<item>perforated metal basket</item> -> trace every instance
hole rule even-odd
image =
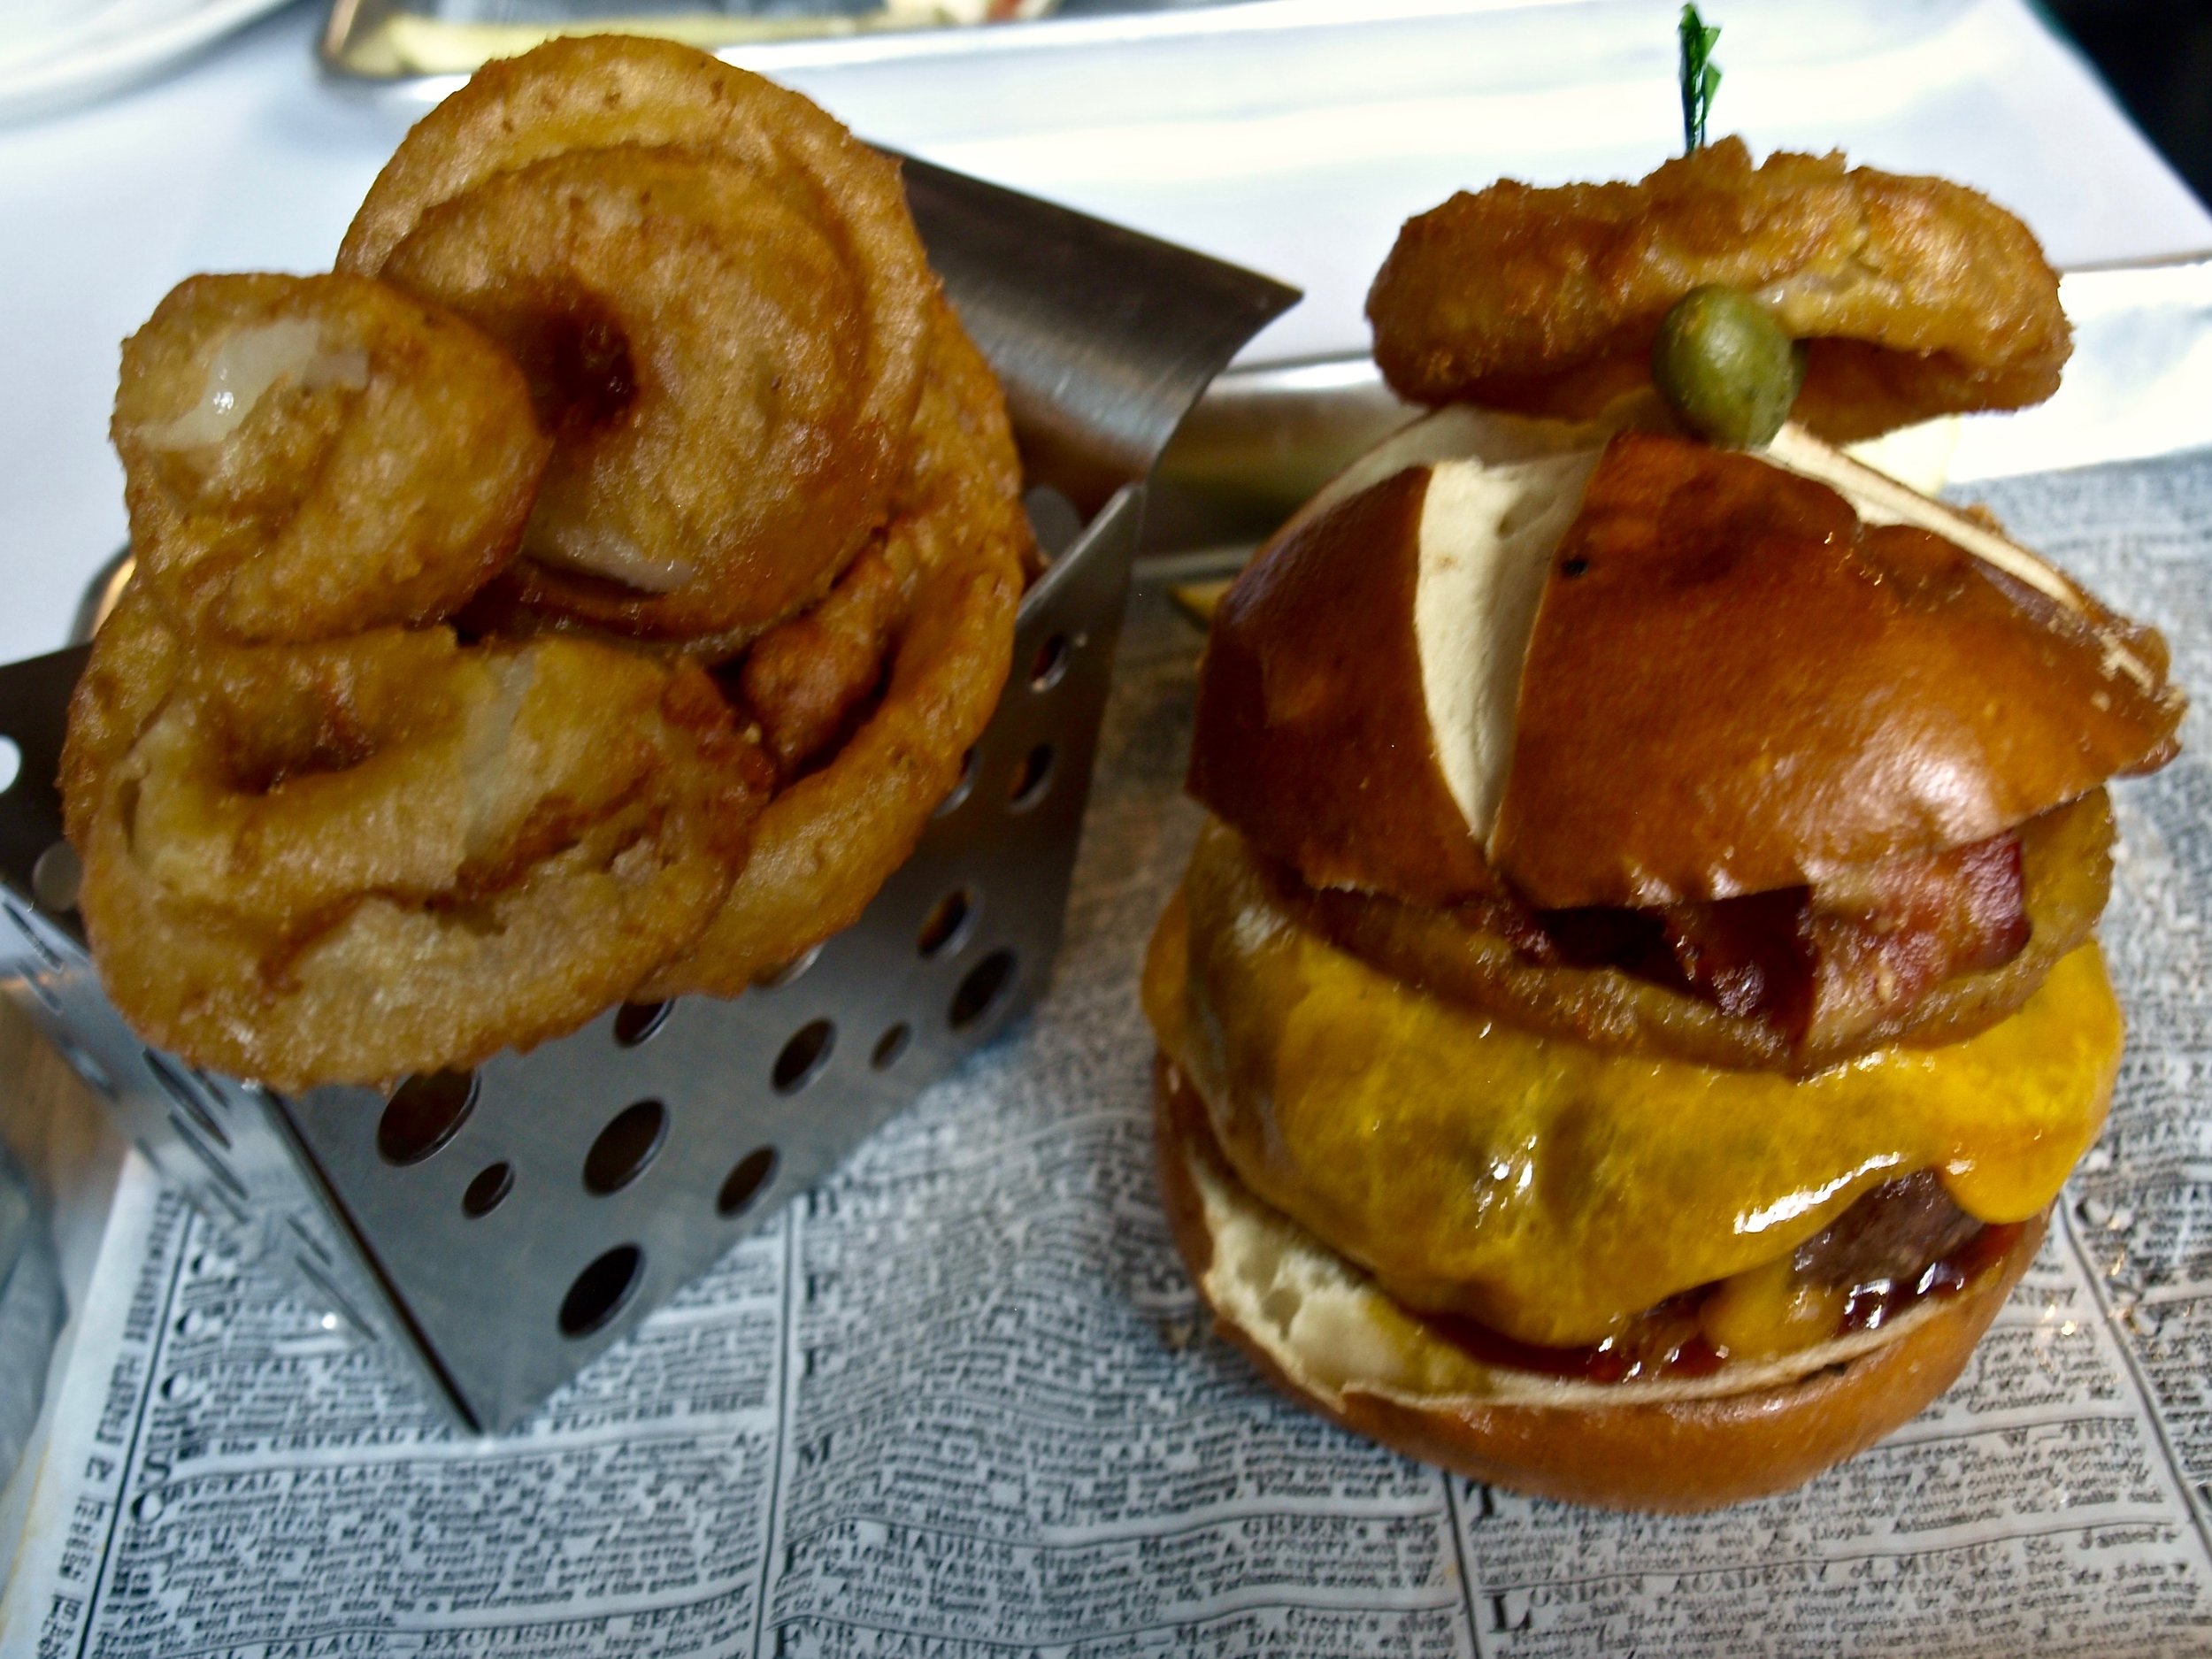
[[[1264,278],[911,161],[909,197],[949,293],[1006,385],[1050,567],[1021,603],[1010,685],[955,794],[861,919],[770,984],[737,997],[625,1006],[527,1054],[503,1054],[473,1072],[411,1078],[391,1094],[334,1087],[288,1096],[194,1068],[139,1041],[108,1003],[83,947],[54,777],[81,647],[0,669],[0,731],[21,755],[16,780],[0,795],[0,985],[27,1010],[156,1163],[203,1204],[258,1233],[268,1254],[293,1263],[311,1294],[355,1329],[411,1357],[466,1425],[505,1429],[1034,1001],[1056,949],[1148,469],[1189,403],[1237,348],[1295,296]]]

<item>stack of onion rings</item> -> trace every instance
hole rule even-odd
[[[755,829],[752,855],[710,927],[689,952],[654,978],[650,993],[734,995],[853,921],[886,879],[911,852],[932,813],[958,781],[964,756],[987,723],[1009,671],[1014,617],[1034,546],[1018,500],[1019,468],[995,380],[947,308],[941,311],[912,461],[880,552],[882,574],[868,580],[895,586],[896,618],[887,628],[888,678],[872,710],[826,765],[804,774],[772,801]],[[780,706],[779,678],[792,644],[814,647],[808,632],[838,630],[846,587],[817,611],[762,640],[748,660],[743,688],[765,709]],[[772,711],[761,723],[773,734],[780,725]]]
[[[142,572],[101,634],[73,705],[63,778],[67,832],[86,864],[81,906],[110,995],[142,1033],[190,1060],[288,1088],[461,1066],[569,1031],[617,1000],[695,990],[733,995],[857,917],[952,786],[1006,679],[1015,607],[1033,557],[1015,451],[995,381],[935,288],[891,166],[793,94],[664,42],[566,40],[488,70],[411,133],[356,219],[334,276],[193,278],[128,345],[115,419]]]

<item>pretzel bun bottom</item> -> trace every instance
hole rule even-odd
[[[1883,1332],[1819,1345],[1780,1362],[1729,1368],[1686,1386],[1590,1383],[1501,1369],[1475,1359],[1386,1294],[1367,1276],[1243,1187],[1213,1142],[1204,1103],[1181,1070],[1163,1055],[1155,1070],[1156,1127],[1164,1206],[1179,1250],[1220,1331],[1246,1353],[1273,1386],[1344,1427],[1428,1463],[1527,1494],[1612,1509],[1693,1512],[1787,1491],[1867,1448],[1909,1420],[1952,1384],[2041,1243],[2047,1217],[2024,1226],[2013,1248],[1956,1294],[1924,1301]]]

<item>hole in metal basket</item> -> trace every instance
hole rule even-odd
[[[470,1218],[480,1218],[494,1210],[511,1192],[514,1182],[513,1167],[504,1160],[486,1166],[472,1180],[463,1194],[461,1204],[464,1214]]]
[[[1018,961],[1013,950],[1002,948],[983,959],[962,981],[954,996],[948,1014],[954,1031],[965,1031],[977,1024],[1000,1002],[1014,977]]]
[[[736,1216],[747,1208],[772,1177],[778,1160],[774,1148],[764,1146],[748,1154],[731,1170],[719,1189],[716,1202],[718,1212],[726,1217]]]
[[[776,1059],[771,1078],[778,1092],[787,1094],[796,1093],[812,1080],[827,1061],[835,1045],[835,1028],[831,1021],[820,1018],[802,1027],[785,1045]]]
[[[447,1071],[410,1076],[392,1094],[380,1119],[377,1133],[378,1151],[388,1164],[403,1167],[424,1161],[449,1142],[460,1127],[475,1103],[479,1087],[474,1071]]]
[[[581,1271],[563,1299],[557,1317],[561,1333],[572,1339],[586,1336],[604,1326],[630,1298],[641,1277],[643,1254],[636,1245],[626,1243],[606,1251]]]
[[[972,748],[964,754],[960,773],[951,789],[934,810],[933,817],[944,817],[962,805],[972,792],[977,768],[975,750]]]
[[[1018,812],[1029,810],[1041,801],[1049,789],[1053,772],[1054,751],[1049,744],[1040,744],[1030,750],[1017,771],[1009,789],[1010,810]]]
[[[57,841],[42,852],[33,864],[31,875],[33,895],[41,907],[53,913],[65,913],[76,908],[81,883],[82,867],[76,851],[65,841]]]
[[[150,1047],[141,1050],[149,1072],[181,1110],[208,1138],[226,1152],[233,1148],[230,1136],[214,1115],[205,1097],[176,1068],[167,1057]]]
[[[657,1033],[665,1022],[672,1006],[669,1001],[642,1003],[626,1002],[618,1010],[613,1025],[613,1036],[618,1044],[624,1047],[633,1047],[641,1043]]]
[[[602,1131],[588,1152],[583,1169],[584,1186],[594,1195],[609,1195],[630,1185],[653,1160],[665,1135],[669,1117],[665,1105],[656,1098],[636,1102],[617,1115]]]
[[[21,770],[21,751],[14,740],[0,734],[0,793],[4,793],[14,784]]]
[[[1033,688],[1041,692],[1051,689],[1065,677],[1072,655],[1070,641],[1064,634],[1054,634],[1040,649],[1032,663],[1030,676]]]
[[[765,990],[779,989],[794,982],[807,972],[819,956],[822,947],[818,944],[791,961],[758,977],[754,982],[755,988]]]
[[[877,1071],[887,1070],[904,1054],[910,1042],[911,1032],[910,1025],[902,1021],[887,1029],[879,1039],[872,1051],[871,1064]]]
[[[933,908],[925,919],[917,939],[917,949],[925,959],[933,959],[956,948],[964,937],[972,912],[972,898],[967,888],[960,888],[946,895]]]

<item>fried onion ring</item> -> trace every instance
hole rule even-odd
[[[412,130],[372,188],[344,241],[338,265],[445,294],[518,346],[544,399],[564,406],[552,482],[532,544],[549,555],[518,565],[515,579],[526,603],[643,638],[750,637],[823,593],[882,524],[899,479],[924,370],[935,288],[894,166],[801,96],[672,42],[603,36],[560,40],[482,71]],[[611,426],[673,425],[685,432],[684,466],[671,487],[646,452],[632,455],[608,436]],[[694,340],[688,359],[661,355],[666,333],[633,334],[643,315],[665,306],[674,334]],[[836,347],[792,338],[841,310]],[[731,246],[709,257],[699,228],[715,221]],[[737,507],[727,522],[703,523],[718,502]],[[684,159],[703,172],[683,184],[672,170]]]
[[[1616,968],[1537,964],[1471,914],[1417,908],[1379,895],[1308,887],[1290,872],[1266,865],[1241,846],[1217,849],[1249,862],[1272,900],[1320,938],[1436,998],[1606,1053],[1662,1055],[1717,1068],[1776,1071],[1801,1077],[1892,1045],[1932,1048],[1962,1040],[2016,1012],[2045,981],[2057,962],[2090,938],[2108,895],[2113,829],[2106,795],[2101,789],[2022,826],[2026,913],[2032,927],[2026,948],[2003,964],[1953,975],[1901,1011],[1855,1030],[1792,1041],[1789,1033],[1754,1015],[1731,1014],[1704,999]]]
[[[173,290],[125,346],[111,434],[126,470],[126,497],[137,567],[159,599],[188,628],[244,641],[310,641],[373,626],[425,623],[449,614],[513,555],[549,449],[535,426],[523,374],[499,348],[455,315],[364,277],[246,274],[191,277]]]
[[[831,749],[880,680],[884,656],[912,595],[911,570],[902,575],[879,547],[857,558],[823,603],[767,635],[743,660],[739,674],[740,696],[763,727],[764,741],[786,774],[795,774],[816,757]]]
[[[1453,199],[1405,224],[1367,299],[1378,362],[1394,390],[1421,403],[1467,401],[1535,414],[1582,418],[1648,380],[1651,345],[1663,315],[1692,288],[1719,283],[1753,293],[1809,350],[1808,374],[1793,418],[1832,441],[1857,439],[1939,413],[2024,407],[2049,396],[2072,347],[2054,273],[2024,225],[1978,193],[1947,180],[1847,168],[1841,157],[1776,153],[1755,168],[1742,140],[1732,137],[1666,163],[1643,180],[1539,189],[1509,180]]]
[[[701,670],[566,638],[463,647],[448,629],[371,631],[338,642],[181,650],[146,595],[134,591],[99,636],[77,695],[63,765],[73,836],[85,863],[81,906],[109,995],[138,1031],[188,1060],[288,1089],[329,1082],[384,1083],[410,1071],[475,1064],[505,1046],[526,1048],[580,1025],[696,935],[725,894],[768,782],[764,759],[733,731],[726,709]]]
[[[826,765],[799,778],[772,800],[756,826],[752,855],[708,930],[687,955],[654,976],[641,994],[660,998],[695,992],[732,996],[855,921],[892,872],[911,853],[931,816],[958,780],[964,755],[988,722],[1009,670],[1015,612],[1033,547],[1019,499],[1020,470],[996,380],[948,308],[941,308],[916,432],[916,451],[879,553],[885,575],[867,574],[864,597],[849,583],[818,611],[762,640],[748,664],[776,663],[786,641],[860,625],[833,608],[850,592],[853,610],[877,615],[885,578],[910,596],[890,634],[887,673],[877,704]],[[758,716],[769,732],[799,732],[820,704],[819,687],[783,682],[765,670],[742,677],[748,695],[768,702]]]
[[[449,306],[507,345],[526,367],[556,447],[514,575],[526,600],[613,626],[665,636],[767,627],[816,598],[882,520],[896,455],[866,426],[864,332],[849,326],[862,296],[833,240],[758,174],[731,163],[677,150],[618,148],[558,156],[498,177],[428,211],[384,265],[388,280]]]

